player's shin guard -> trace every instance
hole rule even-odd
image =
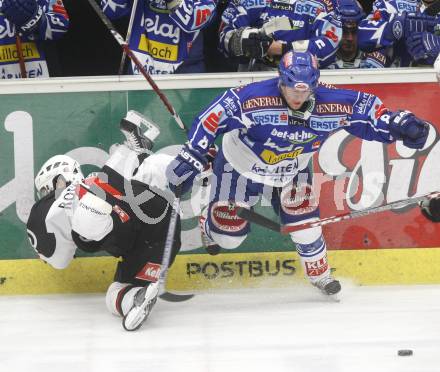
[[[302,243],[296,242],[297,250],[305,274],[312,284],[318,288],[324,293],[328,295],[332,295],[338,293],[341,289],[340,283],[332,277],[330,267],[328,263],[326,245],[324,238],[321,234],[316,240],[310,243]]]

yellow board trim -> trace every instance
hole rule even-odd
[[[225,288],[279,287],[288,286],[304,280],[296,252],[273,252],[269,253],[229,253],[212,256],[201,254],[179,255],[168,275],[167,290],[186,291]],[[355,250],[329,251],[329,262],[334,269],[336,278],[348,278],[360,285],[423,284],[440,284],[440,248],[410,248],[405,249]],[[80,293],[95,292],[104,292],[112,281],[118,259],[110,257],[76,258],[66,270],[57,270],[37,259],[0,260],[0,294],[6,295],[17,294]]]

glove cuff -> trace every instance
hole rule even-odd
[[[232,55],[236,57],[243,56],[243,52],[241,43],[241,39],[244,28],[239,28],[241,29],[235,30],[231,33],[229,44],[229,49]]]
[[[183,158],[185,162],[192,165],[197,171],[202,172],[204,169],[207,163],[207,161],[202,154],[198,153],[197,151],[193,149],[187,144],[182,149],[179,154],[179,156]]]

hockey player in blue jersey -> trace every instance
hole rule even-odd
[[[366,16],[361,6],[357,0],[338,0],[336,12],[340,17],[343,31],[341,43],[335,56],[335,61],[326,68],[331,69],[354,68],[381,68],[386,67],[387,63],[386,49],[369,52],[365,52],[359,49],[357,32],[360,21]]]
[[[194,73],[205,72],[203,52],[203,41],[201,31],[210,21],[216,8],[216,0],[138,0],[129,45],[131,49],[144,66],[149,74]],[[130,14],[133,2],[129,0],[101,0],[101,6],[105,14],[111,19],[116,19]],[[140,74],[137,67],[132,63],[130,69],[133,74]]]
[[[266,70],[275,69],[281,56],[289,50],[300,51],[308,51],[317,56],[320,67],[325,67],[331,62],[340,42],[342,31],[340,21],[331,13],[334,9],[332,0],[292,0],[286,1],[276,0],[267,2],[265,7],[250,7],[248,1],[231,1],[223,14],[220,32],[220,50],[227,56],[231,57],[248,58],[256,62],[249,66],[249,70]],[[247,66],[240,66],[239,70],[245,70]]]
[[[187,142],[177,157],[167,168],[170,187],[175,190],[180,184],[184,192],[190,189],[194,179],[206,165],[205,154],[218,135],[224,134],[221,150],[214,161],[211,197],[203,227],[207,236],[226,250],[237,248],[244,240],[250,230],[249,223],[236,215],[236,206],[250,207],[256,203],[258,196],[262,194],[271,201],[272,206],[279,215],[283,224],[294,224],[317,218],[319,214],[319,208],[312,191],[312,179],[308,168],[311,159],[331,133],[342,128],[350,133],[363,139],[390,143],[401,139],[405,145],[412,148],[422,148],[427,138],[429,125],[408,111],[390,112],[376,96],[366,93],[335,88],[318,84],[319,74],[316,59],[310,53],[288,52],[281,60],[279,66],[279,77],[228,90],[217,98],[195,118]],[[330,267],[327,261],[326,244],[320,227],[291,233],[291,238],[296,245],[305,274],[313,285],[330,295],[340,291],[340,283],[331,276]]]
[[[419,0],[376,0],[373,4],[373,11],[360,23],[358,34],[360,48],[365,51],[372,51],[383,48],[388,48],[387,54],[391,54],[392,66],[397,67],[406,67],[414,64],[414,62],[432,65],[440,51],[440,36],[436,35],[436,30],[438,30],[440,21],[436,18],[422,13],[429,3]]]
[[[0,0],[0,79],[11,79],[24,77],[22,74],[29,78],[45,78],[49,77],[49,73],[46,61],[45,50],[43,43],[47,41],[57,40],[64,35],[68,28],[69,24],[68,16],[61,0]],[[21,72],[19,62],[19,57],[17,51],[17,45],[21,45],[24,65]],[[16,43],[16,34],[21,42],[22,43]]]

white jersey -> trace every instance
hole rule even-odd
[[[41,258],[55,268],[60,269],[67,267],[73,258],[79,243],[81,247],[91,245],[90,251],[97,250],[93,246],[113,231],[113,222],[116,214],[118,218],[124,218],[125,212],[118,206],[113,206],[104,200],[87,191],[88,187],[82,184],[80,185],[70,185],[58,195],[53,192],[41,199],[33,207],[28,222],[28,236],[31,244]],[[150,155],[143,161],[133,179],[145,183],[154,188],[166,191],[168,186],[165,176],[166,168],[173,158],[167,154]],[[123,161],[128,158],[121,155],[127,155],[127,147],[119,146],[117,150],[107,162],[106,166],[112,165],[111,169],[121,174],[122,170],[130,169],[135,170],[137,165],[132,166]]]

